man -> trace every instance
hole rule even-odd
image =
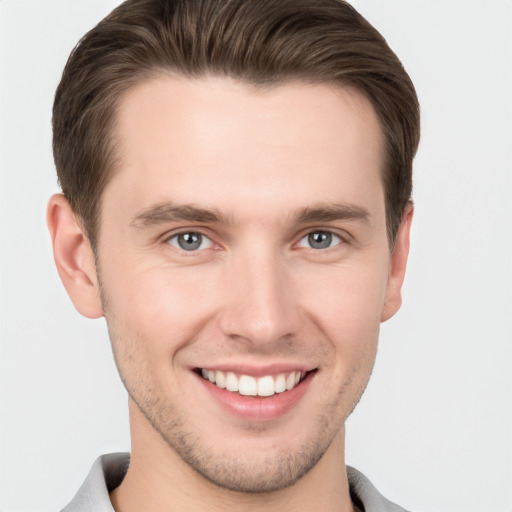
[[[402,509],[383,498],[364,476],[344,464],[344,423],[363,393],[374,363],[380,324],[398,311],[408,253],[411,218],[411,169],[419,138],[419,110],[412,82],[382,37],[351,6],[339,0],[128,0],[90,31],[73,51],[57,91],[54,106],[54,155],[63,194],[50,198],[48,220],[58,272],[79,313],[91,318],[105,316],[119,372],[130,398],[131,456],[120,454],[101,457],[66,511],[250,510],[395,511]]]

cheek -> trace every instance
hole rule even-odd
[[[107,301],[105,313],[116,364],[122,379],[131,396],[140,404],[150,403],[163,392],[157,389],[170,389],[174,386],[180,386],[175,376],[180,362],[179,356],[181,348],[187,346],[196,336],[208,315],[205,311],[204,298],[199,290],[200,278],[182,277],[184,272],[163,272],[156,268],[131,273],[130,279],[121,279],[121,275],[130,275],[127,269],[118,268],[116,272],[108,275],[112,278],[104,284],[104,291]]]
[[[310,298],[311,307],[327,319],[334,322],[340,321],[347,326],[363,327],[368,323],[380,323],[380,316],[384,305],[387,280],[387,268],[385,264],[377,265],[367,265],[363,263],[347,264],[338,267],[322,268],[312,276],[304,275],[302,281],[298,286],[302,287],[302,295]]]
[[[103,284],[108,301],[106,310],[112,312],[111,319],[128,335],[141,341],[153,350],[163,349],[171,344],[174,348],[181,343],[186,343],[207,319],[211,309],[209,304],[216,299],[212,295],[215,289],[211,280],[192,268],[172,269],[156,266],[152,268],[116,270],[109,281]],[[122,276],[131,276],[128,280]]]
[[[352,264],[336,268],[324,269],[313,278],[303,280],[301,285],[303,289],[302,295],[305,304],[304,309],[308,311],[315,323],[320,326],[332,344],[335,351],[342,361],[343,366],[353,365],[358,360],[373,358],[375,353],[379,331],[381,314],[384,306],[387,277],[385,265],[380,266],[372,265]],[[324,286],[319,286],[320,281]],[[309,293],[304,292],[309,289]]]

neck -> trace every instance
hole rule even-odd
[[[233,491],[219,487],[206,479],[189,466],[160,436],[147,422],[144,417],[141,424],[140,411],[130,403],[130,417],[132,429],[132,451],[129,469],[121,485],[110,493],[111,500],[116,512],[166,512],[186,510],[192,512],[208,510],[212,512],[230,510],[255,512],[277,510],[284,512],[320,510],[327,512],[353,512],[354,508],[351,502],[344,459],[344,428],[342,428],[318,463],[306,474],[291,486],[281,490],[267,493],[246,493]],[[147,428],[140,428],[145,423]]]

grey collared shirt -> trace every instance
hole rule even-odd
[[[112,453],[100,457],[95,461],[87,478],[73,499],[61,512],[114,512],[108,493],[122,482],[128,468],[130,457],[128,453]],[[392,503],[381,495],[368,479],[361,473],[353,468],[347,466],[347,471],[351,496],[355,504],[364,512],[406,512],[404,509]]]

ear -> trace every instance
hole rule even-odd
[[[103,316],[103,311],[100,296],[94,256],[90,243],[68,202],[62,194],[55,194],[49,201],[47,212],[47,222],[52,241],[55,262],[60,277],[68,294],[78,311],[83,315],[89,318],[98,318]]]
[[[405,209],[399,229],[396,238],[394,247],[391,256],[388,282],[387,286],[385,303],[381,317],[381,322],[388,320],[400,309],[402,302],[401,291],[405,275],[410,245],[410,232],[413,215],[413,206],[411,202]]]

